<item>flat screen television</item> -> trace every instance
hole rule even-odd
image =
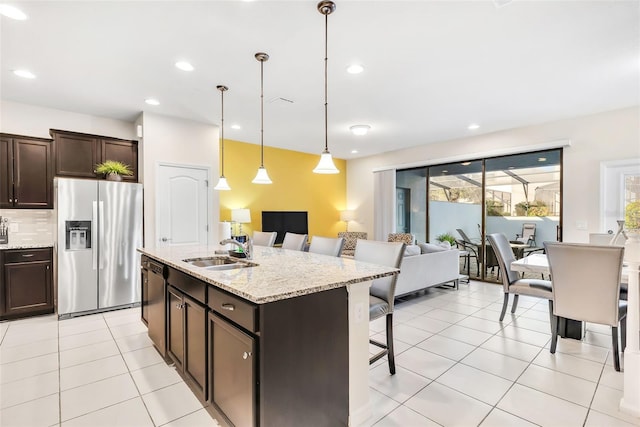
[[[290,232],[300,234],[308,234],[308,216],[306,211],[262,211],[262,231],[267,232],[271,232],[276,231],[277,233],[275,244],[280,244],[283,242],[285,233]]]

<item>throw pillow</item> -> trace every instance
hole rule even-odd
[[[407,245],[405,249],[404,256],[408,256],[419,255],[421,254],[421,250],[420,246],[416,245]]]
[[[436,252],[445,251],[446,249],[438,245],[427,243],[418,243],[419,248],[420,246],[421,252],[423,254]]]

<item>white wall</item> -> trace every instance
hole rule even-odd
[[[217,192],[213,192],[213,187],[217,181],[219,157],[219,128],[213,125],[144,112],[135,122],[143,126],[143,137],[140,144],[143,157],[141,180],[144,184],[145,232],[145,247],[154,246],[156,239],[155,234],[156,220],[156,168],[159,162],[208,167],[211,171],[209,179],[209,217],[211,221],[209,229],[209,243],[216,242],[219,218],[219,198]]]
[[[373,170],[387,166],[411,165],[416,166],[418,161],[430,162],[453,157],[479,158],[486,154],[495,155],[502,150],[507,150],[566,139],[571,141],[571,146],[564,149],[563,241],[587,242],[589,233],[600,232],[600,207],[599,203],[600,183],[600,162],[614,160],[640,157],[640,108],[634,107],[532,126],[514,129],[484,135],[420,146],[348,161],[347,174],[347,192],[348,206],[357,211],[358,223],[352,227],[353,231],[366,231],[373,235]],[[578,223],[586,220],[587,229],[578,229]]]
[[[0,132],[36,137],[51,138],[48,130],[53,129],[65,130],[124,139],[135,139],[135,128],[132,122],[118,120],[78,113],[19,103],[1,100],[0,105]]]

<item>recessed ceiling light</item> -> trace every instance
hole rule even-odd
[[[157,99],[151,98],[147,98],[149,99],[145,99],[145,103],[155,106],[160,105],[160,103]]]
[[[469,131],[470,130],[475,130],[480,128],[479,124],[473,123],[468,126]]]
[[[17,76],[24,78],[31,79],[35,79],[36,77],[33,73],[28,70],[22,69],[16,69],[18,70],[13,70],[13,73]]]
[[[352,151],[351,149],[351,154],[357,154],[358,152],[358,150],[354,149]]]
[[[0,15],[16,20],[27,20],[27,15],[19,9],[13,6],[8,5],[4,4],[0,4]]]
[[[543,157],[539,157],[538,160],[540,162],[544,162],[548,159],[544,157]]]
[[[177,68],[184,71],[193,71],[194,69],[194,67],[188,62],[184,61],[180,61],[175,63],[176,68]]]
[[[358,136],[366,135],[371,127],[368,125],[354,125],[350,127],[351,132],[355,135],[360,135]]]
[[[356,64],[352,64],[347,68],[347,72],[351,74],[358,74],[362,73],[364,69],[362,65]]]
[[[240,125],[236,124],[234,124],[230,126],[232,128],[230,129],[238,130],[242,129]]]

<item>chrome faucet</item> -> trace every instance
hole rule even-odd
[[[220,245],[232,244],[236,246],[242,250],[245,254],[247,259],[251,260],[253,255],[253,246],[252,241],[251,239],[247,237],[247,241],[244,245],[236,240],[234,239],[227,239],[220,241]]]

